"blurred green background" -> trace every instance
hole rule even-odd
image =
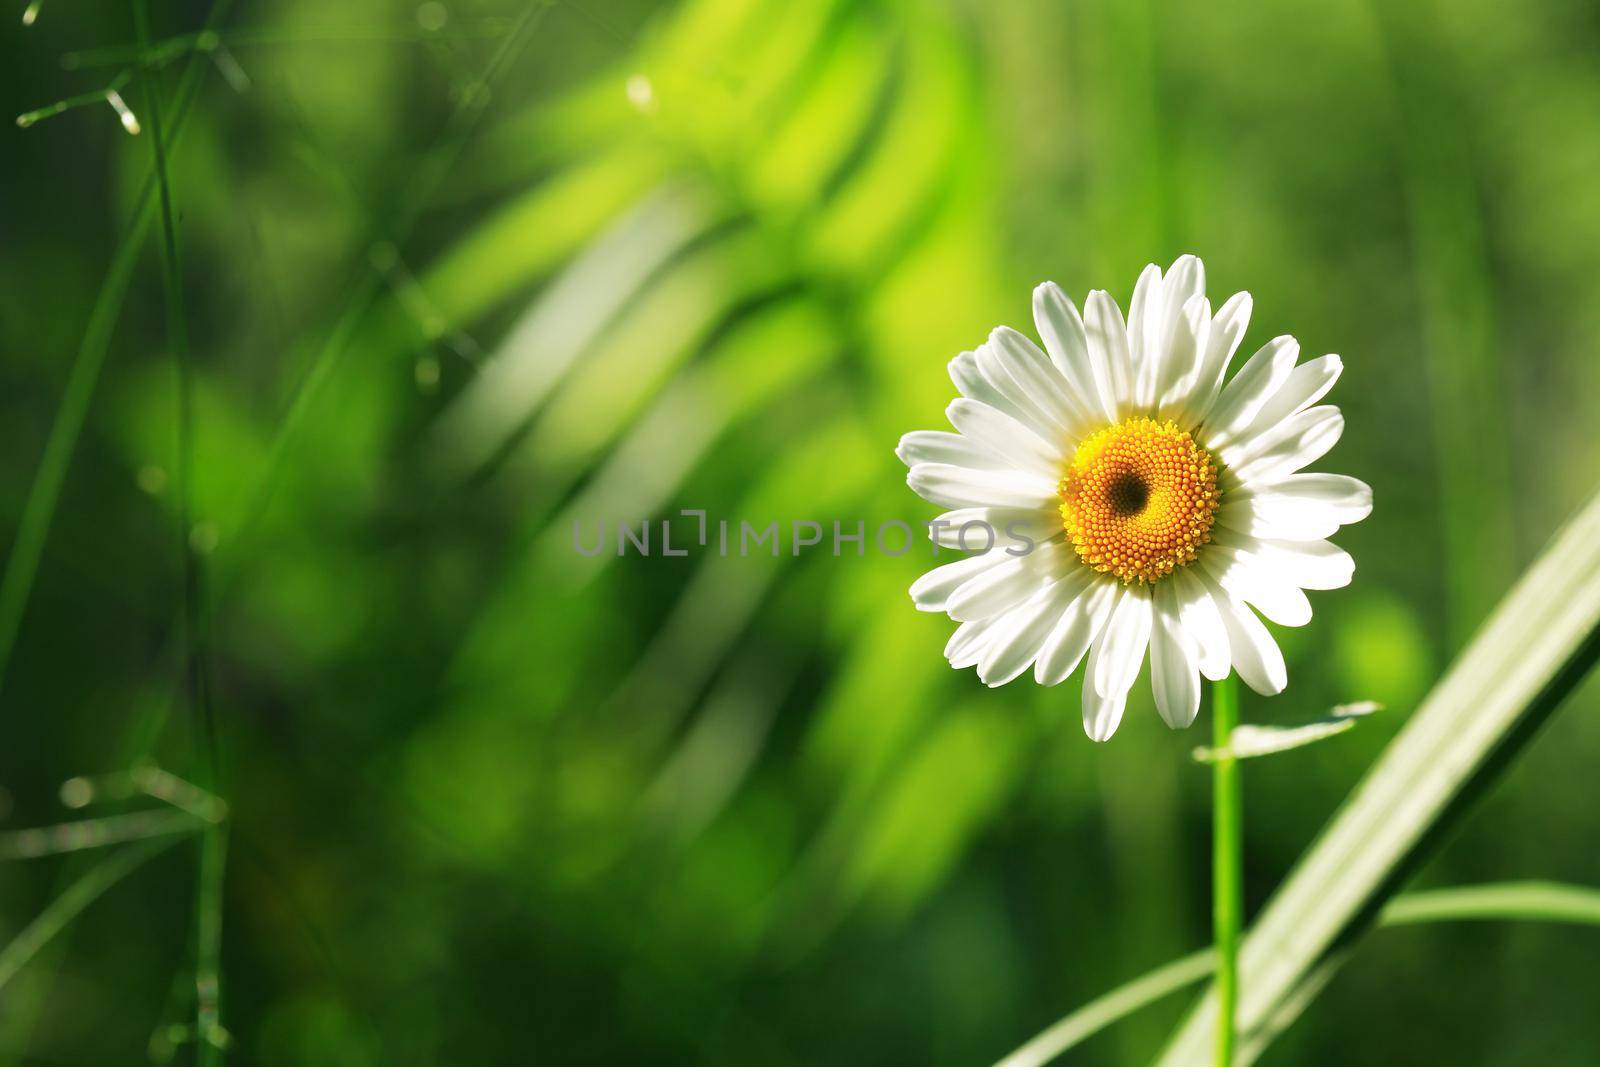
[[[1342,700],[1379,699],[1391,709],[1340,740],[1246,766],[1247,902],[1259,905],[1512,579],[1600,478],[1600,14],[1586,2],[1484,3],[869,2],[240,0],[217,17],[206,3],[152,0],[193,368],[193,547],[205,573],[209,668],[229,821],[223,916],[223,1013],[236,1063],[378,1065],[454,1063],[967,1064],[990,1062],[1077,1004],[1209,940],[1209,776],[1188,754],[1203,738],[1161,726],[1143,685],[1112,744],[1084,739],[1076,686],[987,689],[940,657],[952,623],[914,612],[905,591],[928,557],[580,558],[571,524],[707,508],[714,519],[928,519],[892,451],[902,431],[943,426],[947,360],[1001,322],[1025,328],[1035,282],[1127,296],[1142,264],[1201,253],[1214,297],[1254,292],[1250,348],[1281,332],[1344,357],[1345,441],[1325,464],[1375,486],[1375,514],[1340,537],[1360,564],[1353,587],[1319,596],[1310,628],[1279,632],[1291,669],[1286,695],[1245,699],[1245,720],[1297,723]],[[0,532],[11,558],[1,605],[0,831],[150,807],[127,799],[73,814],[57,798],[62,781],[150,761],[205,781],[202,734],[182,685],[176,381],[150,204],[149,87],[137,75],[121,91],[145,128],[130,138],[103,104],[0,133]],[[1481,924],[1379,931],[1266,1059],[1268,1064],[1600,1062],[1600,940],[1581,930]],[[197,847],[189,837],[127,875],[0,987],[0,1061],[49,1065],[194,1057],[151,1038],[192,1017]],[[1587,686],[1420,876],[1424,885],[1511,877],[1600,882],[1597,691]],[[130,7],[46,0],[30,29],[6,12],[0,94],[13,115],[107,85],[136,58]],[[0,865],[0,942],[7,942],[105,854],[91,850]],[[1144,1063],[1188,1002],[1180,995],[1092,1040],[1068,1063]],[[30,498],[43,551],[18,551]]]

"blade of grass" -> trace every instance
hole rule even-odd
[[[1213,974],[1216,969],[1217,958],[1214,949],[1205,949],[1179,959],[1135,979],[1099,997],[1055,1023],[999,1062],[996,1067],[1040,1067],[1120,1020],[1157,1001]]]
[[[1600,925],[1600,892],[1590,888],[1543,881],[1530,881],[1454,887],[1414,892],[1397,898],[1384,909],[1381,922],[1387,926],[1454,920],[1498,918]]]
[[[0,686],[1,690],[64,484],[131,281],[156,211],[156,177],[152,174],[145,180],[94,303],[28,495],[0,585]],[[168,140],[175,143],[193,110],[209,63],[203,55],[192,56],[180,74]],[[9,1046],[18,1043],[34,1024],[43,1008],[43,996],[31,990],[19,995],[14,990],[3,1023]],[[220,27],[231,7],[232,0],[215,0],[206,15],[205,30],[213,31]],[[144,715],[140,720],[148,725],[151,715]]]
[[[131,221],[118,246],[92,310],[26,502],[0,585],[0,689],[3,683],[65,479],[144,241],[156,215],[155,177],[145,182]],[[169,139],[176,141],[197,96],[207,62],[197,55],[186,66],[177,91]],[[221,25],[232,0],[217,0],[207,18],[208,29]]]
[[[182,580],[181,645],[190,707],[203,733],[205,778],[201,782],[213,795],[219,794],[220,762],[218,731],[209,689],[208,640],[205,612],[204,572],[191,535],[194,440],[193,368],[184,309],[181,265],[162,111],[161,69],[146,69],[142,76],[150,116],[152,157],[158,195],[167,333],[176,372],[177,410],[175,489]],[[224,1043],[220,1012],[220,956],[222,885],[225,870],[222,829],[214,824],[204,831],[196,883],[196,1013],[197,1063],[202,1067],[219,1064]],[[137,0],[133,10],[139,48],[148,49],[151,39],[148,0]]]
[[[201,836],[196,915],[196,1030],[201,1064],[217,1064],[228,1041],[227,1034],[222,1025],[221,988],[222,887],[226,863],[226,826],[214,824],[206,827]]]
[[[176,248],[168,189],[158,187],[165,173],[159,168],[146,182],[93,309],[39,467],[0,586],[0,684],[8,666],[65,479],[143,243],[156,217],[158,199],[164,201],[164,235],[169,253]],[[196,976],[201,985],[216,986],[217,962],[220,927],[220,877],[225,839],[221,828],[211,828],[203,837],[200,878],[202,883],[197,936],[200,957]],[[489,97],[484,88],[502,71],[547,4],[530,4],[475,92],[459,106],[450,127],[447,148],[458,150]],[[207,66],[205,55],[196,53],[186,67],[176,93],[170,130],[154,130],[158,157],[170,149],[189,114]],[[448,149],[431,157],[424,180],[413,183],[414,195],[402,211],[404,230],[456,154]],[[216,1044],[221,1030],[214,1013],[204,1014],[208,997],[201,988],[203,1047]],[[217,0],[208,15],[206,33],[214,32],[225,16],[231,0]],[[352,299],[351,325],[366,308],[367,299]],[[176,255],[168,255],[167,281],[176,277]],[[270,496],[270,477],[259,496]],[[76,915],[76,909],[65,916],[63,925]]]
[[[203,601],[203,569],[191,543],[192,477],[194,442],[193,370],[184,305],[180,255],[168,165],[159,70],[145,70],[142,78],[150,117],[152,160],[156,183],[167,336],[174,363],[177,400],[175,472],[174,477],[182,587],[181,637],[189,699],[194,712],[199,716],[204,732],[210,782],[205,783],[215,792],[218,753],[215,722],[205,695],[205,643]],[[148,47],[150,32],[147,0],[140,0],[133,6],[140,47]]]
[[[114,109],[127,132],[133,135],[140,133],[140,126],[135,116],[125,105],[120,95],[120,91],[132,77],[131,70],[123,70],[105,88],[76,95],[17,116],[15,122],[18,127],[26,129],[45,119],[53,117],[73,109],[101,103],[108,104]]]
[[[1423,891],[1396,898],[1385,907],[1379,920],[1382,926],[1410,925],[1434,922],[1502,919],[1600,926],[1600,892],[1590,888],[1546,882],[1511,882]],[[1263,1027],[1249,1035],[1239,1049],[1238,1060],[1242,1065],[1252,1064],[1269,1045],[1293,1024],[1354,952],[1348,944],[1327,954],[1281,1003]]]
[[[204,824],[190,813],[179,810],[153,810],[127,813],[8,832],[0,835],[0,861],[34,858],[101,847],[128,841],[191,831]]]
[[[1422,891],[1395,898],[1381,913],[1378,925],[1386,927],[1453,921],[1535,921],[1600,926],[1600,889],[1549,882],[1510,882]],[[1217,966],[1214,951],[1208,948],[1159,967],[1099,997],[1055,1023],[999,1062],[998,1067],[1040,1067],[1120,1020],[1212,974]],[[1315,993],[1331,976],[1336,958],[1332,958],[1301,987],[1301,992]],[[1287,1011],[1273,1021],[1281,1027],[1293,1019]],[[1240,1052],[1248,1060],[1254,1051],[1248,1044]],[[1285,1006],[1295,1007],[1292,997]]]
[[[1498,607],[1279,890],[1245,939],[1240,961],[1239,1027],[1243,1034],[1264,1027],[1332,950],[1359,937],[1389,898],[1469,806],[1494,783],[1593,664],[1600,649],[1600,501],[1599,494],[1561,532]],[[1204,1063],[1216,1009],[1215,991],[1202,998],[1159,1061],[1168,1065]]]
[[[148,860],[176,842],[175,836],[143,841],[116,852],[104,859],[50,901],[49,905],[0,950],[0,989],[4,988],[15,975],[47,944],[91,904],[114,885]]]

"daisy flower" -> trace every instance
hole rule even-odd
[[[896,452],[909,467],[908,483],[922,498],[948,509],[929,529],[940,546],[983,550],[925,573],[910,589],[919,610],[945,612],[959,624],[944,651],[954,668],[975,667],[983,683],[1000,686],[1029,669],[1044,686],[1062,683],[1085,659],[1082,704],[1086,733],[1095,740],[1108,740],[1121,721],[1129,692],[1148,654],[1156,707],[1171,728],[1188,727],[1198,712],[1201,676],[1218,681],[1234,670],[1256,692],[1274,695],[1288,682],[1282,653],[1257,614],[1282,626],[1303,626],[1312,616],[1305,590],[1339,588],[1351,580],[1354,560],[1326,538],[1371,512],[1371,488],[1352,477],[1300,472],[1336,444],[1345,425],[1337,406],[1319,403],[1341,374],[1341,359],[1331,353],[1298,365],[1299,345],[1290,335],[1271,339],[1228,377],[1252,309],[1249,293],[1237,293],[1212,314],[1200,259],[1184,255],[1165,273],[1152,264],[1138,278],[1127,320],[1107,292],[1090,292],[1082,313],[1053,282],[1034,289],[1034,318],[1044,349],[1019,332],[1000,326],[977,350],[960,353],[948,367],[959,394],[946,411],[957,432],[921,431],[904,435]]]

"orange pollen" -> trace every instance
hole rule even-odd
[[[1058,488],[1063,526],[1079,557],[1097,571],[1113,574],[1125,584],[1153,583],[1195,560],[1198,550],[1211,540],[1211,529],[1219,503],[1218,470],[1210,455],[1172,421],[1160,422],[1136,416],[1092,434],[1078,447]]]

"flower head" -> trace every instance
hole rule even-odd
[[[1096,741],[1110,738],[1121,719],[1129,692],[1148,654],[1156,706],[1170,727],[1187,727],[1199,709],[1199,678],[1222,679],[1233,669],[1258,693],[1280,692],[1288,680],[1281,652],[1256,613],[1279,625],[1300,626],[1312,617],[1304,590],[1343,587],[1354,573],[1351,557],[1325,539],[1371,512],[1370,487],[1343,475],[1298,473],[1334,446],[1344,427],[1338,407],[1318,404],[1343,369],[1338,355],[1326,355],[1298,365],[1299,347],[1291,336],[1275,337],[1228,376],[1252,309],[1249,294],[1236,294],[1213,315],[1200,260],[1185,255],[1164,274],[1152,264],[1138,278],[1128,319],[1105,291],[1090,292],[1083,315],[1053,282],[1034,290],[1034,316],[1045,350],[1014,330],[998,327],[986,343],[953,359],[949,371],[960,395],[946,411],[957,432],[920,431],[904,435],[897,453],[910,468],[908,484],[925,499],[950,509],[931,526],[939,544],[964,548],[972,524],[1017,534],[1031,551],[992,549],[933,569],[911,586],[918,609],[945,612],[960,623],[945,650],[953,667],[975,666],[986,685],[1003,685],[1031,667],[1041,685],[1062,683],[1084,661],[1084,728]]]

